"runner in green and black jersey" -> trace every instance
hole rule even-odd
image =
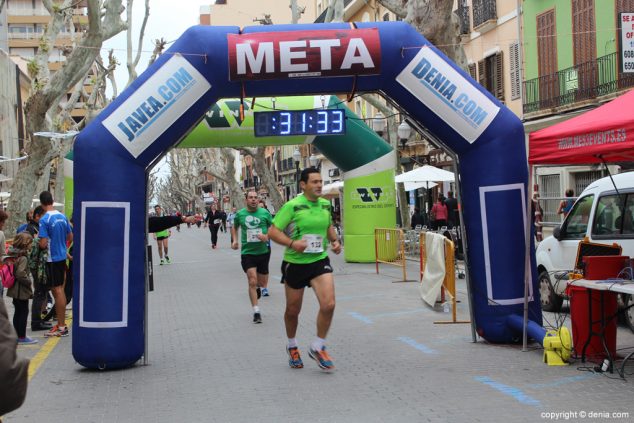
[[[253,323],[262,323],[258,300],[260,296],[260,286],[266,287],[268,279],[270,254],[269,239],[267,234],[272,222],[272,216],[267,210],[258,207],[258,194],[254,191],[249,191],[246,195],[247,207],[240,210],[236,213],[231,227],[232,249],[238,249],[237,229],[241,227],[241,265],[247,275],[249,296],[253,310]]]
[[[334,365],[325,348],[325,340],[333,317],[335,305],[334,280],[325,242],[330,241],[332,250],[338,255],[341,251],[341,246],[332,223],[330,202],[320,197],[323,183],[319,170],[313,168],[308,168],[301,171],[300,186],[304,193],[286,203],[278,212],[269,231],[269,237],[276,242],[287,247],[282,264],[282,277],[285,284],[286,308],[284,317],[288,341],[289,366],[300,369],[303,365],[295,336],[297,331],[299,314],[301,309],[305,287],[312,287],[319,302],[319,311],[317,317],[317,337],[310,345],[309,354],[323,370],[334,370]]]

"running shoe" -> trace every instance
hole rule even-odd
[[[253,319],[253,323],[262,323],[262,318],[260,313],[258,312],[259,313],[254,313]]]
[[[165,260],[166,264],[170,264],[171,262],[170,258],[167,256],[165,256]]]
[[[302,361],[298,347],[288,347],[287,349],[287,353],[289,357],[289,366],[292,368],[303,368],[303,361]]]
[[[34,344],[38,343],[38,340],[31,338],[27,336],[27,337],[22,338],[18,338],[18,341],[17,341],[19,345],[25,345]]]
[[[165,261],[164,259],[160,259],[160,265],[164,265]]]
[[[262,295],[262,291],[260,287],[257,287],[256,290],[257,299],[260,299]]]
[[[47,337],[55,337],[53,336],[60,337],[65,337],[69,335],[68,327],[61,328],[57,325],[55,325],[50,331],[45,333],[44,336]]]
[[[311,346],[309,349],[309,357],[315,360],[320,368],[327,371],[331,371],[335,369],[335,367],[330,357],[326,351],[326,349],[324,346],[320,351],[314,350]]]
[[[269,296],[269,292],[267,288],[262,288],[261,291],[261,295],[265,297],[268,297]]]

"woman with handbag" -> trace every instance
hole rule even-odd
[[[9,260],[13,262],[14,285],[7,290],[7,296],[13,298],[13,304],[15,308],[13,323],[15,329],[18,336],[18,344],[33,344],[39,341],[26,336],[26,332],[27,320],[29,312],[29,301],[33,296],[33,284],[31,275],[28,264],[28,256],[31,250],[33,238],[28,232],[22,232],[17,234],[9,251],[8,256],[5,260]]]
[[[434,230],[438,230],[444,226],[447,226],[448,210],[446,205],[444,204],[442,195],[439,195],[436,202],[433,206],[430,213],[430,218],[432,221],[432,226]]]

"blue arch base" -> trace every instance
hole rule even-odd
[[[178,143],[200,120],[211,104],[221,98],[274,96],[331,93],[380,92],[407,111],[412,122],[427,128],[459,156],[464,220],[467,233],[476,326],[483,337],[492,342],[513,342],[519,335],[507,323],[508,315],[521,315],[524,289],[524,266],[527,183],[528,174],[522,124],[516,116],[452,63],[410,26],[402,22],[358,23],[356,30],[345,24],[288,25],[244,28],[199,26],[191,28],[78,136],[75,146],[75,181],[74,216],[76,237],[75,280],[73,355],[81,365],[92,368],[113,368],[133,365],[144,352],[146,207],[145,190],[148,169],[170,148]],[[315,30],[324,31],[320,39],[337,36],[360,39],[359,30],[371,30],[378,34],[378,56],[363,66],[374,67],[371,72],[357,76],[324,76],[307,79],[276,75],[277,79],[257,80],[252,76],[237,82],[229,78],[229,35],[269,37],[275,43],[281,38],[303,40],[311,38]],[[541,327],[541,315],[535,274],[530,276],[533,298],[530,304],[530,316]],[[353,58],[362,54],[360,44]]]

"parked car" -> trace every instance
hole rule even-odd
[[[593,243],[609,244],[616,243],[622,247],[622,254],[634,258],[634,172],[627,172],[603,178],[593,182],[580,194],[572,209],[560,227],[554,228],[553,235],[543,240],[537,248],[536,255],[542,309],[546,311],[559,311],[565,296],[568,273],[574,269],[579,242],[586,237]],[[630,307],[625,310],[626,321],[634,332],[634,307]],[[630,306],[633,302],[633,297],[625,295],[620,298],[622,306]],[[631,270],[622,276],[632,279]]]

